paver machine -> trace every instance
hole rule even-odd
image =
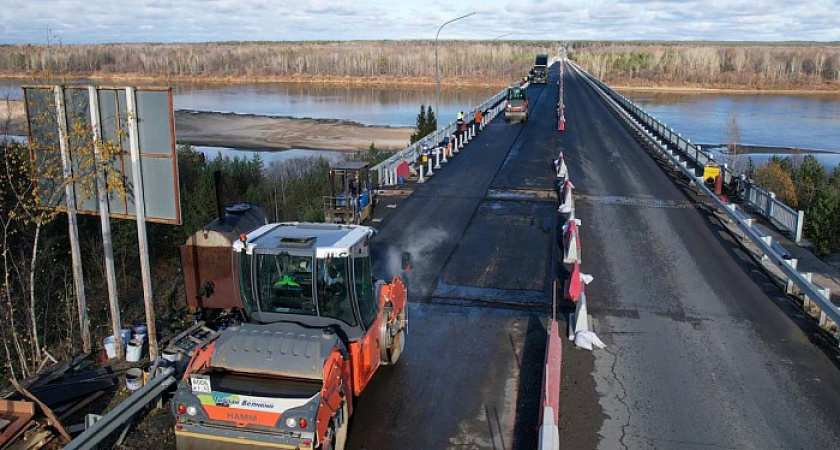
[[[403,350],[407,331],[407,291],[400,275],[387,282],[374,280],[371,270],[370,239],[376,230],[367,226],[305,223],[268,224],[244,235],[232,246],[232,262],[237,299],[244,321],[227,328],[213,341],[195,350],[173,400],[177,449],[283,448],[288,449],[342,449],[346,440],[349,418],[354,408],[354,398],[362,393],[380,366],[397,363]],[[403,271],[410,267],[410,255],[402,254]]]
[[[325,213],[325,222],[330,223],[353,224],[359,224],[371,216],[375,200],[375,193],[369,178],[369,167],[367,163],[358,161],[342,161],[332,163],[329,170],[328,187],[329,195],[324,197]]]

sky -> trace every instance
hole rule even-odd
[[[369,0],[35,0],[3,0],[0,4],[0,44],[61,42],[65,44],[119,42],[185,42],[259,40],[366,40],[432,39],[441,23],[472,11],[475,15],[447,26],[440,35],[442,39],[491,39],[501,34],[512,33],[507,39],[584,40],[773,40],[840,41],[840,0],[793,1],[789,0],[509,0]]]

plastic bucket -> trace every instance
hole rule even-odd
[[[123,345],[127,345],[130,341],[131,339],[132,331],[129,329],[122,329],[120,333],[121,333],[122,339],[123,341]]]
[[[143,346],[142,341],[138,343],[138,342],[133,341],[126,346],[126,360],[129,362],[137,362],[141,359],[142,355],[142,350]]]
[[[103,340],[103,344],[106,351],[107,358],[112,359],[116,358],[116,351],[114,342],[115,341],[113,336],[108,336]]]
[[[176,350],[168,349],[164,349],[161,353],[162,358],[170,362],[177,362],[180,358],[180,353]]]
[[[143,371],[138,368],[133,368],[126,371],[125,376],[126,385],[127,389],[131,391],[135,391],[139,389],[143,386]]]
[[[144,334],[144,336],[147,332],[147,326],[145,325],[137,325],[132,327],[133,332],[136,334]]]

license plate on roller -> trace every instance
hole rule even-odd
[[[191,375],[190,380],[192,392],[196,393],[200,393],[211,394],[212,390],[209,376],[203,375]]]

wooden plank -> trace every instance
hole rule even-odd
[[[12,442],[19,434],[23,432],[35,414],[34,404],[30,402],[16,401],[0,400],[0,416],[2,416],[2,420],[6,422],[6,426],[1,428],[0,439],[0,447],[8,442]]]
[[[37,398],[24,388],[15,380],[11,379],[10,381],[17,390],[26,397],[39,405],[39,406],[47,417],[52,422],[50,425],[54,427],[62,436],[68,442],[73,440],[63,427],[61,423],[50,409]]]

